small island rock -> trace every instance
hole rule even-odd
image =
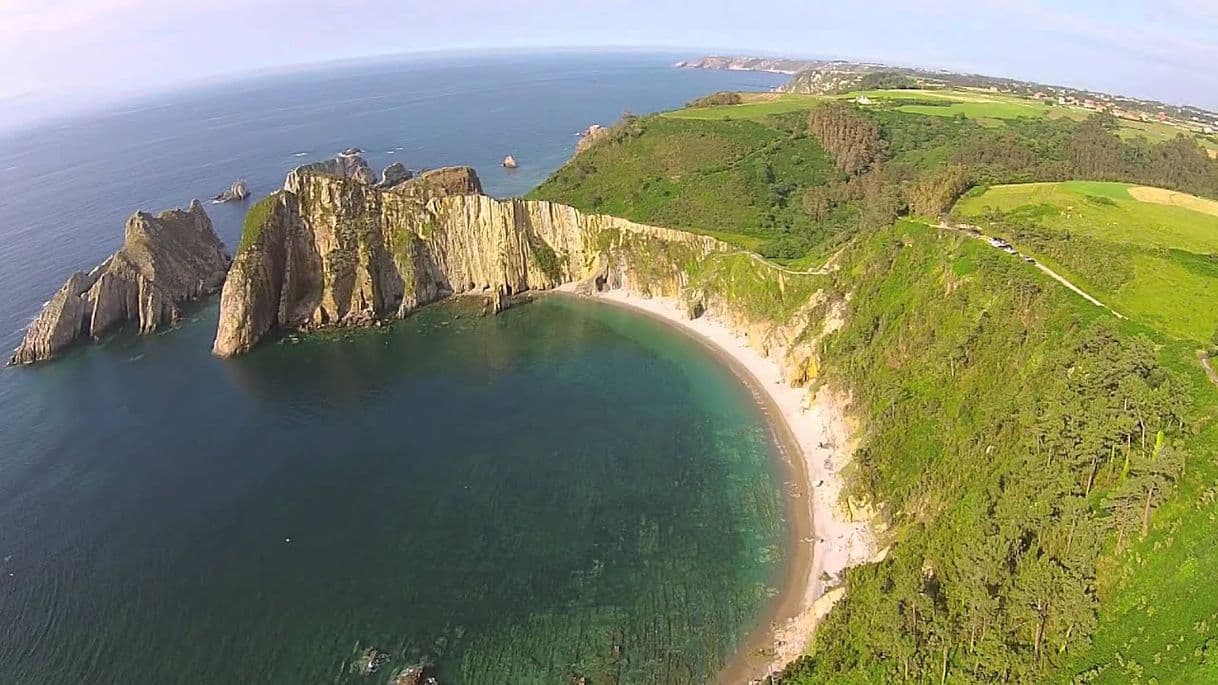
[[[238,179],[228,189],[213,197],[213,203],[224,203],[244,200],[249,197],[249,192],[246,183],[243,179]]]
[[[512,155],[507,155],[502,162],[502,167],[509,169],[514,169],[518,167],[518,163]]]

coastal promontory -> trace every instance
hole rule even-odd
[[[390,188],[381,188],[327,168],[308,166],[289,173],[284,189],[259,202],[251,211],[221,299],[220,320],[213,353],[226,357],[246,353],[273,329],[307,329],[330,326],[364,325],[407,315],[417,307],[454,294],[478,292],[501,304],[503,298],[530,290],[542,290],[585,280],[616,286],[637,281],[640,289],[661,289],[673,295],[684,285],[679,264],[727,247],[712,238],[638,224],[610,216],[587,214],[562,204],[516,199],[502,200],[484,196],[476,173],[468,167],[450,167],[425,172]],[[659,244],[662,253],[642,259],[625,247],[643,242]]]
[[[127,220],[122,248],[88,272],[77,272],[54,294],[28,328],[23,339],[10,360],[10,364],[26,364],[53,358],[77,341],[94,339],[128,321],[138,321],[140,333],[149,333],[180,319],[182,303],[216,292],[222,284],[230,261],[203,208],[196,199],[186,210],[171,210],[155,215],[139,211]]]

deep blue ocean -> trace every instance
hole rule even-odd
[[[544,298],[487,320],[458,303],[435,306],[387,329],[326,333],[269,345],[231,362],[210,357],[217,302],[201,303],[178,329],[143,337],[124,331],[49,364],[0,370],[0,683],[264,683],[385,682],[395,668],[433,661],[445,683],[555,683],[579,673],[595,683],[700,682],[710,678],[758,619],[784,564],[781,486],[761,414],[737,379],[694,341],[629,312],[565,298]],[[488,193],[503,196],[526,192],[569,158],[581,128],[672,107],[716,90],[769,90],[782,76],[673,69],[677,55],[567,54],[433,56],[326,67],[141,98],[115,108],[2,135],[0,151],[0,346],[11,351],[29,319],[74,270],[90,268],[120,246],[124,219],[138,209],[158,211],[208,197],[244,177],[257,198],[277,188],[290,168],[357,145],[376,168],[400,160],[413,169],[466,163],[477,167]],[[206,205],[222,240],[236,244],[244,206]],[[391,656],[385,668],[369,678],[352,673],[349,665],[369,646]],[[498,164],[509,153],[521,164],[509,172]]]

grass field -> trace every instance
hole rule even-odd
[[[780,114],[796,111],[807,111],[819,104],[824,99],[816,96],[780,93],[742,93],[743,102],[738,105],[726,105],[707,107],[684,108],[664,113],[664,117],[699,120],[718,120],[731,119],[760,120],[771,115]]]
[[[1140,201],[1131,194],[1132,185],[1094,182],[1067,182],[997,186],[961,200],[954,212],[959,216],[990,225],[993,231],[1006,234],[1017,246],[1045,262],[1124,314],[1173,337],[1205,342],[1218,326],[1218,308],[1213,305],[1218,282],[1218,216],[1173,204]],[[1183,200],[1204,208],[1209,204],[1205,199],[1185,195]],[[1166,200],[1182,195],[1154,189]],[[1135,188],[1143,197],[1147,191]]]
[[[855,99],[863,95],[874,102],[875,106],[923,116],[949,117],[962,116],[989,127],[1002,127],[1005,122],[1020,118],[1041,118],[1083,120],[1092,115],[1091,111],[1079,107],[1059,106],[1049,101],[974,89],[951,88],[947,89],[910,89],[858,91],[840,95],[828,96],[782,93],[740,93],[744,101],[738,105],[684,108],[665,113],[665,117],[704,120],[720,120],[729,119],[762,120],[771,115],[810,110],[826,99]],[[1199,135],[1165,123],[1122,120],[1116,133],[1125,140],[1132,140],[1141,137],[1153,143],[1168,141],[1183,133],[1195,139],[1214,156],[1218,156],[1218,139]]]

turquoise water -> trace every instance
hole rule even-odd
[[[387,329],[324,334],[271,345],[233,362],[212,359],[205,350],[216,307],[199,312],[197,324],[149,341],[124,334],[53,366],[15,371],[6,381],[24,389],[23,402],[6,405],[0,501],[6,555],[0,589],[0,681],[27,683],[237,683],[364,682],[344,667],[361,647],[374,646],[393,654],[392,666],[433,658],[447,683],[555,683],[578,671],[596,683],[702,682],[754,624],[782,569],[783,508],[768,436],[749,393],[696,342],[635,314],[595,303],[552,296],[486,319],[474,303],[440,305]]]
[[[785,524],[773,447],[748,391],[695,342],[632,312],[556,296],[482,319],[475,304],[444,303],[386,329],[326,333],[268,345],[239,360],[218,360],[209,354],[218,304],[205,302],[176,330],[142,338],[125,331],[49,365],[0,370],[0,683],[374,683],[419,660],[434,661],[444,683],[560,683],[576,672],[598,683],[702,683],[756,624],[782,573]],[[569,56],[366,66],[181,94],[0,140],[0,264],[0,338],[9,349],[26,321],[72,269],[93,265],[118,244],[123,217],[137,207],[159,209],[217,191],[242,174],[259,194],[273,188],[290,165],[356,143],[384,164],[396,146],[412,166],[473,161],[494,194],[523,192],[567,157],[576,129],[624,110],[657,110],[724,87],[769,86],[760,76],[671,70],[671,56]],[[349,666],[368,646],[384,650],[392,660],[373,678],[354,675]],[[207,206],[222,236],[233,245],[243,208]],[[508,151],[525,165],[515,175],[487,164]]]

